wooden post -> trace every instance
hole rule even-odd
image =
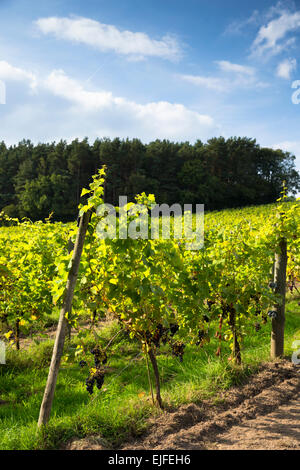
[[[19,350],[20,350],[20,320],[19,317],[16,321],[15,328],[16,328],[16,332],[15,336],[16,340],[16,349]]]
[[[61,358],[63,351],[66,332],[66,328],[67,322],[65,317],[66,313],[71,310],[75,286],[77,279],[79,266],[86,233],[91,215],[91,211],[87,211],[80,219],[79,230],[78,230],[71,262],[71,267],[69,273],[62,307],[60,313],[59,321],[56,336],[47,382],[45,389],[38,422],[38,427],[40,427],[47,424],[50,416],[57,379]]]
[[[70,237],[68,240],[68,245],[67,247],[69,255],[74,249],[74,245],[75,246]],[[68,340],[70,343],[71,337],[71,325],[69,321],[68,320],[67,325]],[[72,310],[72,306],[70,310],[68,313],[70,315]]]
[[[236,322],[236,311],[232,303],[230,304],[229,323],[233,337],[233,341],[232,358],[234,363],[240,365],[241,365],[242,361],[241,354],[241,350],[240,345],[238,340]],[[221,328],[220,330],[220,335],[221,333]]]
[[[274,307],[274,312],[276,312],[276,317],[272,319],[271,346],[271,358],[274,359],[283,356],[284,352],[284,338],[285,316],[285,308],[286,286],[287,251],[287,243],[285,239],[282,239],[279,244],[279,252],[275,256],[274,275],[275,293],[280,295],[281,299],[281,303],[276,304]]]

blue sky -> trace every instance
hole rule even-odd
[[[213,136],[244,136],[256,138],[259,144],[290,151],[297,156],[297,166],[300,171],[300,137],[299,133],[300,99],[300,1],[292,1],[178,0],[84,0],[0,0],[0,101],[4,102],[3,92],[6,88],[5,104],[0,104],[0,139],[12,145],[24,138],[29,138],[35,142],[89,137],[91,142],[97,137],[138,137],[145,143],[160,137],[176,141],[204,141]]]

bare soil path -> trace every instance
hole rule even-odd
[[[253,420],[249,420],[239,426],[235,426],[229,431],[219,436],[217,440],[211,445],[207,444],[207,448],[225,450],[231,449],[238,450],[244,449],[253,450],[290,450],[300,449],[300,394],[297,399],[290,401],[288,405],[280,406],[275,412],[271,413],[264,417],[258,417]]]
[[[201,405],[191,404],[183,406],[175,411],[165,411],[158,417],[152,419],[148,433],[141,438],[126,443],[119,450],[145,449],[154,450],[220,450],[226,449],[261,450],[289,450],[300,449],[300,366],[296,366],[286,359],[278,362],[264,364],[256,375],[250,377],[248,383],[233,388],[219,395],[217,405],[210,401],[203,401]],[[70,441],[65,448],[72,450],[88,449],[101,450],[108,448],[99,435],[88,438]]]
[[[273,450],[300,449],[300,367],[294,366],[289,360],[263,365],[259,373],[251,378],[247,384],[233,388],[222,395],[223,403],[217,406],[205,401],[201,406],[193,405],[186,406],[173,413],[164,413],[156,422],[148,434],[142,440],[129,443],[122,449],[147,449],[160,450],[171,449],[175,450],[209,449],[214,450],[221,449],[265,449]]]

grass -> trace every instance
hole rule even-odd
[[[85,379],[88,373],[87,369],[79,367],[77,359],[68,362],[64,359],[59,375],[51,417],[47,430],[37,433],[36,425],[51,356],[53,341],[48,339],[38,343],[33,343],[30,348],[22,351],[8,350],[6,366],[0,364],[0,449],[14,450],[23,449],[49,449],[58,448],[69,439],[75,436],[82,437],[98,433],[113,446],[117,446],[128,437],[140,435],[147,428],[147,418],[160,412],[151,404],[145,359],[140,353],[138,344],[121,335],[117,338],[109,354],[108,368],[103,389],[90,398],[85,389]],[[228,361],[229,352],[224,346],[222,359],[215,356],[217,345],[212,333],[212,341],[203,349],[187,346],[183,363],[167,354],[166,346],[161,349],[158,359],[162,383],[162,398],[167,408],[173,408],[185,403],[199,402],[207,397],[217,401],[217,393],[233,385],[244,382],[247,377],[256,371],[260,363],[269,359],[270,337],[270,322],[257,333],[253,330],[253,334],[246,336],[243,347],[243,367],[236,367]],[[287,304],[286,343],[285,354],[291,358],[293,341],[300,338],[300,319],[299,299],[289,299]],[[116,332],[118,327],[113,322],[101,329],[100,335],[104,345]],[[72,339],[66,348],[66,353],[73,357],[79,339]],[[92,335],[88,335],[84,340],[87,349],[95,343]]]

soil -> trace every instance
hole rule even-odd
[[[102,438],[95,436],[91,436],[83,439],[78,439],[74,438],[68,442],[66,446],[62,449],[65,450],[103,450],[108,449],[108,445],[106,441],[105,442]]]
[[[251,377],[247,383],[231,389],[218,395],[217,400],[211,401],[207,400],[198,405],[194,404],[185,405],[173,412],[165,411],[158,417],[152,419],[148,433],[140,438],[126,443],[119,450],[145,449],[152,450],[221,450],[226,449],[263,450],[277,450],[300,449],[300,366],[293,365],[290,360],[283,360],[278,362],[263,364],[257,374]],[[108,448],[94,440],[92,446],[84,439],[84,449],[101,449]],[[80,449],[83,441],[74,441],[71,449]]]

